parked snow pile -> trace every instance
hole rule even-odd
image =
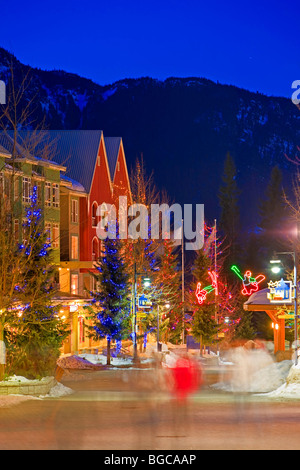
[[[286,380],[292,365],[292,361],[288,360],[279,362],[274,362],[269,354],[264,350],[259,349],[255,350],[248,350],[242,347],[233,349],[230,358],[232,366],[230,379],[226,382],[214,384],[213,388],[231,392],[267,393],[275,390],[279,387],[284,384]]]
[[[279,398],[293,398],[291,399],[300,398],[300,364],[296,365],[292,365],[286,378],[286,382],[279,387],[275,390],[268,394],[268,397]]]
[[[89,361],[83,357],[82,357],[74,355],[70,356],[65,356],[58,359],[57,364],[59,367],[65,370],[67,369],[93,370],[98,368],[101,367],[101,364],[96,364]]]

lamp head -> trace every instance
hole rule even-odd
[[[277,259],[273,259],[271,260],[270,261],[271,266],[272,264],[271,271],[276,274],[280,273],[281,269],[281,260]]]

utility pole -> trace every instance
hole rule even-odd
[[[181,236],[181,240],[182,260],[182,320],[183,326],[182,339],[182,343],[184,346],[185,338],[185,303],[184,305],[185,300],[184,289],[184,272],[185,268],[184,263],[184,237],[183,222],[183,218],[182,221],[182,226],[181,230],[182,230]]]
[[[299,364],[298,363],[298,317],[297,296],[297,252],[295,249],[294,256],[294,306],[294,320],[295,340],[295,365]]]
[[[217,238],[216,234],[217,230],[216,219],[214,221],[214,263],[215,273],[217,277]],[[217,293],[218,295],[217,289],[215,289],[215,320],[218,324],[218,310],[217,297]]]
[[[137,349],[137,318],[136,299],[136,288],[137,280],[136,263],[134,263],[134,277],[133,296],[133,320],[134,318],[133,325],[134,323],[133,330],[134,347],[133,356],[133,361],[137,363],[138,358]]]
[[[157,304],[157,352],[161,351],[160,350],[160,313],[159,304]]]

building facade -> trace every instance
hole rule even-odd
[[[22,143],[28,140],[28,133],[19,132],[17,153],[13,147],[13,135],[0,133],[0,181],[4,192],[9,190],[6,182],[11,170],[10,161],[14,149],[14,180],[13,189],[16,206],[15,217],[15,233],[20,241],[22,236],[22,221],[25,216],[33,185],[37,187],[38,196],[43,216],[43,228],[49,232],[57,271],[56,278],[59,288],[55,301],[61,306],[60,315],[69,325],[71,333],[64,346],[63,353],[76,354],[83,350],[99,348],[99,344],[89,338],[86,326],[90,322],[84,306],[88,305],[91,293],[96,288],[94,278],[90,273],[95,272],[94,262],[101,256],[101,241],[97,236],[97,226],[98,222],[97,209],[100,204],[115,204],[118,210],[118,196],[126,196],[131,202],[131,192],[122,138],[105,138],[102,131],[88,131],[41,131],[33,152],[29,152]],[[43,158],[43,150],[49,147],[49,141],[53,144],[52,159]]]

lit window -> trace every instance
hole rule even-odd
[[[31,182],[31,178],[25,177],[23,177],[23,192],[22,190],[23,198],[23,203],[27,204],[30,203]]]
[[[76,260],[74,259],[78,259],[78,236],[71,235],[71,259]]]
[[[98,207],[96,202],[94,202],[92,206],[92,226],[95,227],[97,226],[97,207]]]
[[[45,205],[47,206],[51,206],[51,200],[52,202],[51,193],[51,183],[47,182],[45,184]]]
[[[59,207],[59,185],[56,183],[52,185],[52,195],[53,207]]]
[[[71,202],[71,222],[74,223],[78,223],[78,200],[74,199],[72,199]]]
[[[98,239],[96,238],[94,238],[92,242],[92,260],[95,261],[99,258],[99,248]]]
[[[78,286],[79,282],[78,281],[78,274],[71,274],[71,294],[77,295],[78,293]]]
[[[78,319],[79,333],[79,342],[82,343],[85,341],[85,328],[84,319],[81,315]]]
[[[52,244],[53,248],[58,248],[59,246],[59,224],[57,223],[53,223],[52,228]]]

